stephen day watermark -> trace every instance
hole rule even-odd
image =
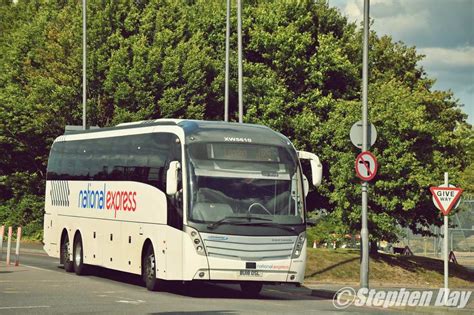
[[[363,288],[356,290],[351,287],[344,287],[337,291],[333,298],[333,305],[338,309],[343,309],[352,305],[357,306],[371,306],[387,308],[391,307],[420,306],[446,306],[458,308],[464,308],[467,304],[471,295],[472,291],[466,290],[459,290],[439,289],[438,291],[424,290],[408,290],[405,288],[394,290],[379,290]]]

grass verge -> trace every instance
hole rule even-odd
[[[385,254],[379,254],[378,257],[370,257],[369,266],[369,275],[371,285],[378,286],[411,287],[443,287],[443,260],[418,256],[405,256]],[[360,258],[358,250],[344,249],[318,249],[308,248],[308,252],[305,282],[359,284]],[[462,266],[449,263],[449,285],[453,288],[474,288],[474,271]]]

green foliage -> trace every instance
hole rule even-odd
[[[23,194],[20,199],[10,199],[0,206],[0,221],[7,226],[11,226],[15,228],[21,226],[23,235],[29,238],[36,239],[41,239],[42,235],[44,208],[44,200],[43,196],[40,196],[28,194]]]
[[[464,137],[467,144],[467,149],[466,153],[470,160],[470,164],[463,172],[460,177],[460,184],[459,186],[465,190],[465,194],[470,194],[471,198],[474,194],[474,130],[472,126],[471,127],[465,126],[461,126],[457,131],[458,137]]]
[[[336,242],[336,247],[339,247],[341,243],[345,240],[347,241],[346,234],[347,236],[348,231],[344,224],[341,223],[336,216],[332,215],[328,215],[323,217],[318,220],[315,226],[307,229],[307,245],[312,248],[314,240],[319,246],[326,243],[329,248],[332,248],[333,243]]]
[[[357,151],[349,141],[349,129],[360,117],[361,30],[324,1],[296,1],[250,1],[244,3],[243,22],[244,66],[244,118],[246,122],[264,124],[288,136],[297,148],[315,152],[320,155],[324,168],[323,187],[309,193],[308,209],[325,209],[331,214],[308,234],[323,241],[325,235],[351,233],[360,228],[360,185],[352,170]],[[223,116],[225,37],[225,1],[120,0],[116,1],[88,1],[87,111],[89,125],[108,126],[123,122],[166,117],[220,120]],[[81,124],[82,17],[80,1],[13,1],[1,0],[0,6],[0,220],[23,225],[32,230],[41,227],[41,207],[48,153],[53,139],[62,133],[65,125]],[[431,202],[428,187],[441,183],[443,171],[449,170],[452,182],[473,191],[473,132],[453,95],[449,92],[432,90],[433,82],[418,63],[423,57],[413,48],[371,32],[369,101],[370,121],[376,125],[379,137],[373,149],[380,162],[379,175],[370,183],[369,226],[372,239],[396,239],[396,225],[416,227],[441,221]],[[236,19],[234,8],[232,18],[230,103],[231,121],[236,119],[237,91]]]

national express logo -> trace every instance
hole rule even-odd
[[[89,182],[86,189],[80,190],[78,198],[78,207],[87,209],[110,210],[114,210],[114,218],[116,218],[118,211],[135,211],[137,206],[136,200],[137,192],[133,191],[117,191],[107,190],[106,184],[103,185],[103,189],[96,189],[98,190],[91,189],[91,185]]]

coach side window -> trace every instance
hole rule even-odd
[[[148,141],[149,134],[143,134],[141,135],[137,135],[126,137],[126,141],[128,149],[127,166],[125,170],[125,175],[128,180],[142,182],[146,183],[150,167],[148,159],[152,154],[152,149]]]
[[[165,180],[166,180],[167,163],[169,158],[172,137],[175,135],[168,133],[159,133],[157,134],[151,134],[150,144],[153,148],[153,153],[150,157],[150,172],[148,175],[148,181],[153,185],[164,191],[166,190]]]
[[[62,153],[60,152],[61,142],[57,142],[52,145],[49,156],[48,160],[47,171],[47,180],[57,180],[59,177],[61,170],[60,170],[62,158]]]
[[[74,167],[75,167],[74,163],[73,154],[71,154],[72,148],[68,142],[61,141],[53,144],[48,162],[47,177],[50,180],[66,180],[73,179]]]
[[[126,145],[128,144],[123,140],[127,137],[114,137],[112,138],[106,138],[106,145],[109,149],[109,153],[107,155],[107,159],[105,162],[107,167],[108,173],[107,180],[126,180],[125,174],[126,160],[129,154]]]
[[[67,141],[61,143],[60,150],[61,161],[60,166],[60,172],[59,178],[64,180],[69,179],[74,179],[75,171],[75,162],[76,154],[75,150],[76,148],[73,141]]]
[[[164,180],[165,166],[170,149],[169,141],[171,134],[165,133],[160,134],[147,134],[131,136],[129,138],[130,141],[128,146],[129,157],[128,155],[127,161],[126,176],[128,180],[143,182],[156,187],[163,191],[164,191]]]
[[[74,157],[75,166],[74,169],[74,179],[79,180],[89,180],[90,174],[91,156],[93,153],[93,148],[90,141],[78,140],[80,141],[70,141],[74,148],[70,150]]]

